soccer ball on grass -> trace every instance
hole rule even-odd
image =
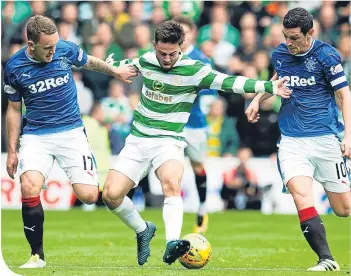
[[[189,251],[178,259],[181,264],[185,267],[189,269],[199,269],[205,266],[209,261],[211,254],[211,246],[208,240],[200,234],[193,233],[187,235],[183,237],[184,240],[188,240],[190,243],[190,247]]]

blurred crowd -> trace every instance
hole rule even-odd
[[[214,69],[229,74],[238,74],[255,79],[269,80],[273,73],[270,58],[272,50],[285,40],[282,33],[282,19],[289,9],[299,6],[306,8],[314,15],[315,38],[329,43],[339,51],[345,72],[350,82],[350,20],[350,1],[293,1],[289,2],[257,1],[246,2],[242,1],[174,1],[98,1],[94,2],[82,1],[71,2],[57,1],[1,1],[2,15],[2,68],[13,54],[26,44],[25,25],[28,18],[36,14],[46,15],[54,19],[57,24],[60,37],[80,45],[87,53],[103,59],[113,52],[116,60],[138,57],[152,49],[153,32],[156,26],[165,20],[181,15],[186,15],[193,19],[197,27],[197,39],[193,42],[211,59]],[[106,156],[119,153],[129,132],[134,109],[138,103],[143,80],[138,76],[131,85],[126,85],[106,75],[90,71],[76,69],[74,73],[80,108],[95,155],[100,156],[100,166],[108,168],[109,162]],[[248,148],[251,155],[259,157],[275,155],[276,143],[280,135],[276,117],[280,107],[280,100],[273,97],[261,104],[260,121],[256,124],[249,124],[244,114],[245,109],[254,95],[240,95],[232,93],[223,93],[217,98],[208,98],[204,96],[201,104],[206,113],[209,128],[208,155],[217,157],[236,156],[240,148]],[[7,99],[2,89],[2,151],[6,152],[5,116],[7,104]]]

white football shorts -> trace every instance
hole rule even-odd
[[[156,170],[167,161],[172,160],[177,160],[184,164],[184,148],[186,147],[186,143],[172,138],[151,138],[137,137],[131,134],[126,138],[126,142],[124,147],[118,156],[116,161],[112,168],[113,169],[125,175],[135,183],[136,188],[142,178],[147,175],[150,169]]]
[[[193,161],[197,163],[203,163],[205,159],[207,150],[207,129],[205,128],[193,129],[195,128],[184,128],[185,136],[186,141],[188,145],[185,149],[185,155],[189,157],[191,161]]]
[[[278,144],[278,168],[284,183],[284,191],[288,192],[286,185],[292,177],[301,176],[307,176],[312,178],[321,183],[326,191],[338,193],[343,193],[349,191],[351,178],[350,173],[350,164],[348,164],[346,159],[342,157],[339,139],[334,135],[329,135],[314,137],[290,137],[282,135],[280,142]]]
[[[30,170],[39,171],[44,177],[46,182],[49,175],[55,159],[59,166],[63,169],[70,180],[71,184],[78,183],[98,186],[98,179],[96,163],[83,127],[71,130],[52,134],[39,135],[25,134],[21,136],[20,141],[19,155],[18,172],[20,176],[25,172]]]

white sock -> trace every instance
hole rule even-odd
[[[166,197],[164,201],[163,214],[163,218],[165,226],[166,238],[166,243],[172,240],[178,240],[180,237],[183,219],[183,202],[181,197],[179,196],[172,196],[170,197]]]
[[[206,206],[205,201],[204,203],[200,203],[199,210],[198,208],[198,213],[200,216],[204,216],[207,212],[206,210]]]
[[[123,201],[121,205],[115,209],[111,210],[110,211],[117,216],[129,227],[133,229],[136,233],[140,233],[146,229],[146,222],[142,219],[140,215],[135,208],[133,203],[130,198],[126,196]]]

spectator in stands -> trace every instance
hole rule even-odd
[[[110,84],[109,97],[104,98],[101,100],[101,104],[103,111],[105,115],[105,121],[112,124],[112,127],[110,132],[111,146],[113,154],[118,154],[123,147],[125,143],[125,139],[128,135],[130,131],[130,123],[132,120],[132,116],[133,116],[128,97],[126,97],[125,88],[124,84],[116,80],[112,80]]]
[[[284,42],[284,38],[283,34],[281,30],[282,28],[280,24],[272,24],[271,26],[267,31],[264,36],[264,41],[263,43],[266,49],[267,49],[270,56],[275,48],[279,46],[280,44]]]
[[[147,52],[153,50],[153,46],[151,42],[151,33],[149,28],[148,25],[144,24],[140,24],[136,26],[135,31],[135,38],[137,49],[137,57],[139,57],[146,53]]]
[[[223,26],[222,24],[217,22],[218,23],[213,23],[211,29],[211,40],[214,44],[213,54],[212,57],[215,68],[216,69],[221,72],[227,72],[228,68],[228,62],[231,56],[235,53],[236,49],[234,45],[225,40],[224,39],[224,31]]]
[[[207,25],[202,26],[199,30],[197,41],[197,44],[201,46],[203,42],[211,39],[212,29],[214,23],[218,23],[222,25],[223,40],[233,44],[237,48],[239,44],[240,40],[240,35],[239,31],[230,24],[229,20],[229,16],[225,6],[221,5],[216,5],[212,8],[211,15],[211,23]]]
[[[251,29],[245,29],[241,34],[241,39],[239,47],[236,53],[234,54],[239,57],[241,61],[247,64],[251,63],[253,61],[253,57],[255,53],[263,48],[262,45],[261,41],[259,41],[255,30]]]
[[[259,50],[254,54],[253,61],[253,65],[255,66],[258,73],[257,76],[259,80],[268,80],[272,74],[269,69],[270,63],[270,58],[268,52],[265,50]]]
[[[227,116],[225,114],[227,104],[224,98],[220,97],[213,101],[211,105],[210,110],[207,116],[208,132],[208,149],[207,156],[212,157],[226,157],[235,156],[237,152],[239,145],[239,139],[238,134],[236,130],[236,122],[234,119]]]
[[[92,90],[85,86],[82,80],[82,76],[81,72],[77,70],[73,70],[73,77],[76,85],[77,91],[78,104],[79,106],[81,115],[86,115],[90,114],[90,112],[93,106],[94,102],[94,96]]]
[[[321,24],[321,28],[320,39],[325,42],[335,47],[337,43],[339,36],[339,31],[336,26],[337,17],[336,12],[334,7],[328,4],[323,4],[320,10],[319,16],[319,20]]]
[[[143,2],[139,1],[131,1],[133,2],[129,2],[129,7],[128,12],[130,17],[130,21],[124,24],[122,27],[118,40],[122,48],[125,49],[133,47],[136,47],[135,34],[135,30],[136,26],[142,23],[143,23]]]
[[[257,185],[257,178],[255,174],[249,169],[247,164],[249,160],[252,156],[251,150],[247,148],[243,148],[238,151],[237,156],[239,160],[239,164],[233,168],[223,174],[223,186],[221,192],[221,196],[225,203],[225,209],[236,209],[240,210],[249,209],[261,209],[261,203],[259,189]]]
[[[274,108],[274,106],[279,99],[276,97],[272,97],[265,101],[260,104],[260,121],[256,124],[251,124],[246,120],[239,120],[238,124],[238,128],[241,140],[243,145],[252,149],[253,153],[255,157],[266,157],[276,153],[277,151],[276,141],[278,141],[280,134],[278,123],[278,115]]]
[[[104,97],[107,97],[108,93],[108,89],[109,83],[112,78],[108,75],[92,71],[87,70],[83,70],[82,73],[82,79],[85,85],[93,91],[95,101],[96,100],[98,100]],[[105,59],[106,55],[106,49],[104,45],[100,44],[97,44],[92,46],[90,53],[92,55],[101,59]]]
[[[128,23],[130,21],[130,17],[128,13],[124,12],[126,11],[126,2],[124,1],[113,1],[111,4],[111,10],[113,18],[113,28],[115,33],[118,34],[121,30],[124,24]]]

